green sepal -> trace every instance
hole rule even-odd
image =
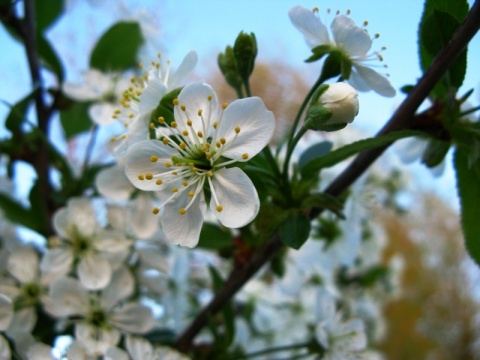
[[[308,216],[302,212],[297,210],[292,210],[280,225],[278,230],[281,241],[287,246],[298,250],[308,239],[310,233],[311,225],[310,220]]]
[[[349,124],[347,123],[339,123],[335,124],[326,124],[322,125],[317,129],[320,131],[331,132],[340,130],[344,128]]]
[[[426,148],[422,156],[422,161],[427,167],[432,168],[440,164],[444,159],[450,148],[450,142],[443,141],[435,139],[430,139]]]
[[[116,71],[124,71],[135,65],[137,53],[143,42],[141,28],[137,22],[131,22],[123,21],[115,24],[107,30],[97,42],[90,56],[90,67],[95,68],[103,72]]]
[[[322,129],[325,123],[330,119],[332,115],[332,111],[321,104],[311,105],[308,109],[304,125],[304,126],[309,129],[318,131]]]
[[[332,51],[335,47],[334,47],[330,45],[324,44],[315,47],[311,50],[313,54],[308,58],[304,61],[307,62],[313,62],[319,60],[324,56]]]
[[[466,248],[469,254],[476,263],[480,266],[480,225],[478,207],[480,196],[480,162],[469,165],[469,153],[466,148],[457,147],[454,156],[454,165],[456,172],[458,197],[459,195],[461,210],[461,220],[465,241]]]

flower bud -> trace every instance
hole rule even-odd
[[[319,87],[312,97],[311,105],[307,112],[307,117],[306,122],[311,129],[315,130],[332,131],[341,129],[353,121],[359,110],[358,94],[354,88],[347,84],[342,82],[331,84],[326,84]]]
[[[249,78],[254,68],[255,59],[257,55],[257,47],[256,38],[253,33],[249,34],[244,33],[240,32],[235,42],[233,49],[236,67],[239,74],[244,81]]]
[[[235,89],[238,89],[242,84],[242,79],[239,74],[236,67],[233,49],[231,46],[227,46],[224,53],[220,53],[218,57],[218,64],[222,73],[224,76],[227,83]]]

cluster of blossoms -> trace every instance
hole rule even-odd
[[[15,343],[15,352],[24,359],[57,359],[65,356],[69,359],[188,359],[175,350],[150,343],[145,336],[158,329],[181,332],[187,320],[212,295],[210,273],[192,270],[196,267],[205,269],[214,262],[221,269],[232,266],[216,254],[188,253],[186,249],[173,246],[196,247],[208,209],[222,228],[239,229],[253,222],[260,210],[261,201],[253,182],[243,169],[269,145],[275,129],[275,118],[259,97],[249,97],[222,104],[213,88],[202,80],[181,86],[198,61],[196,53],[190,51],[175,72],[170,71],[170,62],[154,61],[142,76],[126,78],[119,74],[107,75],[95,70],[87,71],[83,85],[65,84],[62,91],[73,99],[94,102],[88,113],[97,125],[121,124],[122,133],[112,137],[108,146],[115,164],[100,171],[95,180],[96,191],[104,198],[72,197],[52,215],[52,224],[55,235],[48,238],[45,249],[2,236],[0,251],[0,332],[0,358],[11,358],[10,344]],[[239,305],[253,305],[249,316],[239,316],[235,321],[236,335],[230,346],[248,352],[268,346],[284,346],[286,335],[291,343],[309,338],[327,359],[347,359],[362,353],[367,347],[366,327],[355,304],[339,304],[348,290],[338,287],[334,280],[341,268],[355,268],[354,260],[361,263],[360,238],[345,235],[328,246],[311,238],[299,252],[285,251],[285,274],[281,280],[271,282],[271,274],[261,274],[243,290],[237,300]],[[326,85],[311,100],[305,123],[315,130],[343,127],[352,122],[359,110],[357,91],[372,89],[382,95],[393,96],[395,92],[386,78],[364,65],[375,54],[367,54],[373,42],[363,28],[359,28],[346,16],[337,16],[332,23],[333,42],[315,12],[294,6],[289,13],[292,22],[302,31],[312,49],[325,44],[349,58],[352,63],[352,75],[346,81]],[[34,338],[32,334],[42,327],[47,318],[55,335],[69,334],[69,346],[62,354]],[[360,295],[372,308],[376,303],[366,291]],[[366,218],[352,216],[351,220],[358,227]],[[382,247],[374,243],[372,252],[378,253]],[[192,283],[201,290],[191,290]]]

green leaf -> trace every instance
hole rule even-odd
[[[69,139],[76,135],[89,129],[90,129],[91,125],[92,124],[88,114],[89,103],[74,103],[71,107],[66,110],[61,111],[60,116],[61,123],[65,132],[67,139]]]
[[[37,38],[38,42],[38,50],[42,61],[44,66],[48,68],[52,71],[57,75],[60,82],[62,82],[64,78],[64,71],[63,66],[58,57],[58,56],[48,40],[45,39],[43,35],[39,34]]]
[[[466,0],[427,0],[425,6],[419,28],[419,51],[421,67],[425,71],[438,53],[447,43],[458,26],[466,16],[468,12],[468,4]],[[449,91],[450,87],[459,88],[463,81],[466,69],[466,49],[457,59],[443,78],[434,88],[433,93],[437,98],[444,98]]]
[[[440,164],[443,160],[448,152],[450,148],[450,142],[443,141],[435,139],[430,139],[427,147],[424,152],[422,156],[422,162],[428,167],[432,168]]]
[[[209,223],[204,223],[201,232],[198,246],[205,249],[216,250],[231,246],[233,240],[233,236],[231,232],[225,229],[213,224]]]
[[[15,133],[20,131],[23,123],[26,119],[25,115],[27,110],[35,95],[35,92],[33,92],[28,95],[12,106],[4,101],[4,103],[11,108],[10,112],[5,121],[5,126],[10,132]]]
[[[307,240],[309,236],[311,227],[310,220],[307,215],[302,212],[298,211],[294,211],[279,225],[279,235],[282,242],[287,246],[295,249],[299,249]]]
[[[465,239],[466,249],[474,261],[480,266],[480,226],[478,206],[480,199],[480,161],[469,167],[469,154],[465,149],[458,147],[455,152],[454,159],[454,164],[456,172],[457,184],[457,189],[461,207],[461,222]]]
[[[342,147],[336,150],[330,152],[324,156],[311,161],[303,167],[301,173],[303,177],[307,177],[311,176],[316,172],[326,167],[331,167],[357,153],[368,150],[387,145],[398,139],[415,136],[425,136],[425,134],[418,131],[405,130],[401,131],[397,131],[389,133],[385,135],[358,141]]]
[[[0,193],[0,207],[7,219],[14,223],[22,225],[40,233],[44,231],[45,224],[42,218],[38,217],[35,213],[24,207],[8,196],[4,194]]]
[[[36,0],[35,3],[36,19],[37,31],[42,32],[52,25],[57,18],[62,14],[64,6],[64,0],[48,0],[48,6],[45,2],[45,0]]]
[[[103,34],[93,49],[90,59],[90,66],[104,72],[113,71],[123,71],[135,65],[136,56],[139,48],[143,41],[141,30],[139,24],[135,22],[118,22]]]
[[[301,154],[298,163],[300,169],[302,169],[306,164],[315,159],[323,156],[330,152],[333,146],[333,143],[329,141],[325,141],[318,143],[311,146]]]
[[[330,211],[342,219],[346,218],[342,212],[344,207],[342,202],[337,198],[325,193],[314,193],[309,196],[302,201],[302,208],[312,208],[312,207],[325,209]]]

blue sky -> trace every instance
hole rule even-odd
[[[200,61],[196,71],[201,76],[207,76],[210,69],[216,65],[216,55],[228,45],[232,43],[240,31],[255,32],[259,46],[258,60],[263,61],[273,60],[286,62],[312,80],[316,79],[319,69],[318,64],[307,64],[302,61],[309,56],[310,52],[301,35],[291,24],[287,14],[289,8],[298,4],[311,8],[318,7],[320,15],[329,24],[334,14],[327,15],[326,9],[343,13],[350,8],[352,18],[358,25],[366,19],[369,24],[367,28],[371,34],[380,33],[380,38],[374,41],[374,50],[386,45],[387,49],[383,54],[392,85],[397,89],[406,84],[413,84],[421,75],[418,63],[416,37],[423,6],[422,1],[408,0],[402,2],[361,0],[312,1],[270,0],[224,0],[202,1],[198,0],[176,1],[171,0],[155,1],[146,0],[138,1],[127,0],[116,8],[111,1],[87,0],[73,0],[65,17],[51,29],[49,36],[68,67],[67,80],[80,80],[81,72],[87,69],[89,52],[98,36],[120,17],[138,19],[150,25],[152,32],[152,49],[164,51],[174,64],[179,62],[188,51],[194,49],[198,52]],[[0,89],[0,99],[13,103],[29,90],[29,79],[22,49],[10,39],[2,28],[0,32],[0,42],[4,51],[0,60],[0,74],[4,85]],[[360,93],[360,113],[354,124],[371,135],[380,128],[404,97],[400,94],[390,100],[371,93]],[[480,102],[480,76],[470,67],[462,92],[474,87],[475,92],[471,99],[475,105]],[[451,166],[447,166],[446,175],[434,181],[441,192],[454,193],[454,181]],[[469,54],[469,64],[476,63],[480,57],[480,38],[478,34],[471,44]],[[418,177],[428,185],[432,180],[431,175],[420,166],[411,166]],[[0,115],[3,119],[8,109],[0,103]],[[0,136],[5,135],[4,131],[0,130]]]

